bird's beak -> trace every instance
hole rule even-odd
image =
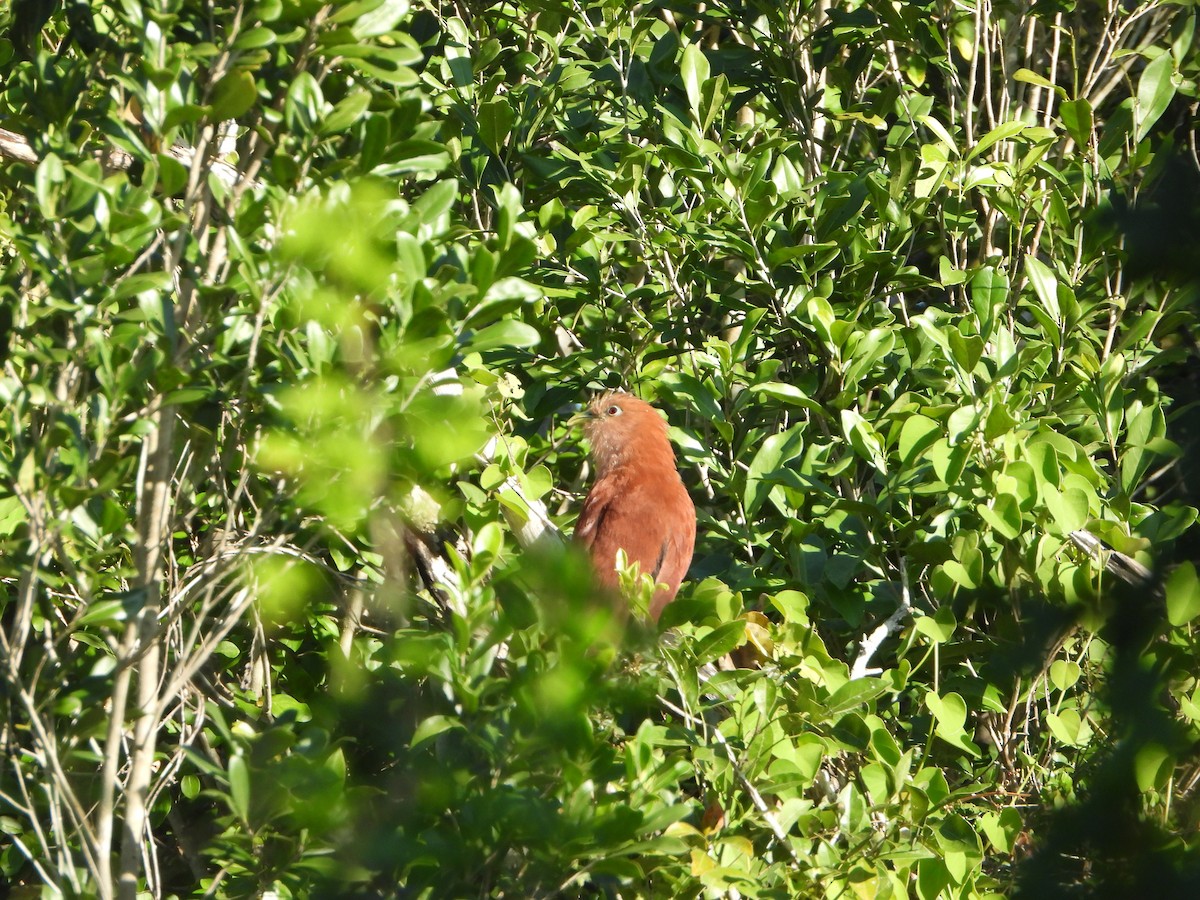
[[[595,417],[589,408],[580,404],[576,404],[574,413],[567,422],[568,428],[573,428],[582,425]]]

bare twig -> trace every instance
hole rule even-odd
[[[162,568],[170,533],[169,523],[175,410],[167,406],[158,414],[156,426],[144,442],[138,494],[138,541],[135,558],[142,604],[127,629],[131,649],[143,651],[136,673],[138,706],[129,758],[129,773],[124,792],[125,802],[118,894],[121,900],[136,900],[143,853],[143,842],[148,824],[146,801],[151,782],[159,723],[159,681],[164,660],[158,633],[157,617],[161,606]]]
[[[855,679],[881,673],[882,668],[869,666],[871,659],[885,639],[900,629],[902,625],[912,614],[911,595],[908,583],[907,568],[902,559],[901,564],[901,600],[896,610],[881,624],[872,631],[861,643],[859,652],[850,670],[850,678]]]
[[[1104,569],[1128,584],[1138,587],[1154,587],[1157,593],[1158,588],[1153,571],[1149,569],[1131,557],[1114,549],[1098,538],[1087,531],[1078,530],[1070,533],[1069,537],[1072,543],[1102,565]]]
[[[35,165],[39,160],[28,140],[24,137],[16,133],[0,127],[0,156],[9,159]]]
[[[0,157],[36,166],[41,160],[27,137],[0,127]],[[210,159],[205,162],[207,171],[231,189],[240,182],[241,175],[235,166],[217,159]],[[132,155],[115,147],[108,147],[96,153],[108,169],[127,170],[133,166],[136,160]],[[167,149],[166,153],[180,162],[189,165],[194,162],[195,148],[180,144]]]

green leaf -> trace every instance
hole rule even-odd
[[[1038,74],[1027,68],[1018,68],[1012,77],[1015,81],[1028,83],[1051,89],[1055,91],[1062,97],[1066,97],[1066,91],[1060,86],[1051,81],[1044,76]]]
[[[1166,427],[1164,414],[1159,406],[1146,406],[1139,410],[1132,406],[1126,413],[1126,430],[1125,437],[1127,445],[1120,458],[1120,482],[1122,491],[1131,496],[1143,478],[1153,456],[1152,445],[1163,436]]]
[[[1090,146],[1093,127],[1093,112],[1090,103],[1085,99],[1065,101],[1059,106],[1059,113],[1065,128],[1067,132],[1079,147],[1086,147]]]
[[[986,340],[991,335],[1000,312],[1007,302],[1009,283],[1007,276],[991,266],[984,266],[977,271],[970,281],[971,300],[978,324],[979,335]]]
[[[1083,719],[1077,710],[1068,708],[1056,713],[1052,712],[1046,714],[1045,721],[1048,728],[1055,739],[1061,743],[1074,747],[1080,747],[1085,746],[1092,735],[1092,730]]]
[[[541,341],[541,336],[537,329],[532,326],[514,319],[503,319],[472,334],[463,342],[466,352],[484,352],[502,347],[529,347],[537,345]]]
[[[1011,432],[1019,423],[1009,411],[1007,407],[1002,405],[996,405],[989,412],[985,423],[984,434],[985,439],[990,442],[998,439]]]
[[[427,741],[450,730],[460,730],[464,728],[462,721],[455,717],[447,715],[433,715],[422,720],[415,730],[409,744],[412,749]]]
[[[872,733],[863,716],[856,712],[851,712],[842,716],[833,727],[831,736],[843,745],[845,749],[860,752],[865,750],[869,747]]]
[[[986,504],[979,504],[976,508],[982,518],[998,533],[1005,539],[1014,540],[1019,536],[1021,529],[1021,512],[1016,497],[1010,494],[1004,494],[995,497],[990,506]]]
[[[450,162],[450,157],[444,145],[433,141],[414,139],[399,142],[391,148],[396,160],[393,165],[395,172],[407,172],[436,174],[442,172]]]
[[[493,521],[487,523],[472,536],[471,545],[472,560],[484,569],[499,556],[504,543],[504,534],[499,524]]]
[[[1145,67],[1139,80],[1134,111],[1135,133],[1135,140],[1139,142],[1144,139],[1154,125],[1166,110],[1177,90],[1176,74],[1174,61],[1170,53],[1163,52]]]
[[[776,472],[786,463],[791,461],[802,450],[802,437],[805,427],[803,423],[792,427],[787,431],[768,436],[756,452],[747,472],[744,500],[747,515],[752,516],[757,513],[775,485],[768,478]]]
[[[699,124],[701,132],[707,132],[717,117],[723,114],[726,108],[725,104],[728,96],[728,78],[722,74],[704,81],[702,88],[702,114]],[[752,189],[753,185],[744,185],[743,190]]]
[[[731,358],[738,362],[745,362],[756,346],[756,340],[759,336],[757,331],[759,323],[767,316],[768,310],[764,307],[757,307],[746,312],[738,331],[738,335],[731,348]]]
[[[126,278],[115,287],[112,293],[115,299],[122,300],[137,296],[143,293],[169,290],[173,284],[170,273],[162,271],[152,271],[139,273]]]
[[[480,137],[489,150],[498,155],[503,154],[515,117],[512,107],[502,96],[481,104],[478,115]]]
[[[833,329],[836,323],[836,316],[828,299],[818,294],[812,294],[806,299],[801,311],[824,342],[831,347],[836,347],[836,343],[833,338]]]
[[[125,602],[120,599],[94,601],[88,606],[87,610],[77,623],[80,627],[93,626],[111,627],[127,620],[127,612]]]
[[[1015,121],[1010,121],[997,126],[989,132],[978,142],[976,146],[966,157],[967,161],[982,155],[995,144],[1012,138],[1022,133],[1028,127],[1025,122]]]
[[[950,155],[958,156],[956,141],[937,117],[931,115],[918,116],[918,121],[932,131],[942,143]]]
[[[793,385],[781,382],[768,382],[751,386],[750,391],[757,394],[761,394],[784,403],[814,410],[824,410],[821,405],[807,396],[801,389]]]
[[[887,691],[888,686],[877,678],[863,677],[847,682],[833,692],[823,705],[824,714],[830,717],[840,716],[852,710],[858,710],[869,713],[868,704]]]
[[[979,409],[974,404],[954,410],[947,419],[947,437],[952,444],[958,444],[965,437],[969,437],[975,430],[979,423],[981,416]]]
[[[31,494],[35,491],[38,472],[37,459],[33,453],[29,453],[24,456],[18,469],[17,485],[26,495]]]
[[[356,9],[367,9],[355,18],[351,27],[354,36],[360,40],[382,36],[393,31],[409,13],[409,0],[384,0],[380,2],[371,0],[371,2],[350,4],[351,9],[347,10],[347,14],[354,13]]]
[[[448,213],[453,207],[458,195],[457,191],[458,186],[453,180],[443,180],[437,182],[427,189],[421,195],[412,205],[411,211],[423,225],[432,225]]]
[[[1151,742],[1138,748],[1134,762],[1135,776],[1139,790],[1146,792],[1164,789],[1174,770],[1176,762],[1174,755],[1165,747],[1160,744]]]
[[[913,414],[906,419],[900,433],[898,448],[901,461],[906,468],[914,465],[920,455],[933,444],[942,433],[941,428],[938,423],[922,415]]]
[[[1043,307],[1057,326],[1061,329],[1062,321],[1062,315],[1058,300],[1058,282],[1054,273],[1043,263],[1035,257],[1027,256],[1025,260],[1025,271]]]
[[[977,335],[964,335],[957,329],[950,329],[947,336],[953,360],[965,375],[971,374],[982,356],[984,345],[983,339]]]
[[[48,153],[37,166],[34,177],[36,198],[42,215],[48,218],[54,218],[57,210],[58,188],[66,179],[66,173],[60,157],[53,153]]]
[[[267,27],[257,26],[249,29],[239,34],[234,42],[234,49],[242,52],[251,50],[260,49],[273,45],[277,39],[274,31]]]
[[[1081,669],[1078,663],[1068,660],[1054,660],[1050,667],[1049,672],[1050,681],[1057,690],[1064,692],[1076,684],[1081,674]]]
[[[703,84],[708,80],[710,72],[709,63],[702,50],[695,44],[688,44],[683,51],[680,66],[680,70],[689,106],[694,122],[699,124],[701,120],[701,105]]]
[[[785,623],[806,625],[809,621],[807,612],[809,604],[809,597],[801,591],[793,590],[783,590],[770,595],[770,602],[781,615]]]
[[[213,118],[220,121],[237,118],[252,108],[258,99],[256,83],[254,77],[246,70],[236,69],[223,77],[214,87],[211,105]]]
[[[886,475],[887,471],[886,459],[883,452],[883,443],[871,424],[858,411],[846,409],[841,412],[842,429],[853,449],[865,460],[873,464],[880,473]]]
[[[1057,488],[1061,483],[1062,474],[1058,454],[1054,446],[1050,441],[1038,440],[1025,444],[1025,454],[1032,468],[1039,490],[1046,485]]]
[[[980,817],[979,824],[980,829],[995,849],[1004,854],[1010,853],[1014,842],[1017,837],[1023,830],[1025,824],[1019,812],[1012,807],[1005,807],[1000,813],[990,812]]]
[[[738,620],[723,624],[701,639],[697,644],[695,650],[696,662],[700,665],[718,660],[740,645],[745,641],[746,625],[744,621]]]
[[[973,533],[970,535],[975,539],[975,543],[962,543],[956,550],[956,559],[948,560],[942,564],[943,571],[962,587],[973,590],[978,588],[983,584],[984,566],[983,556],[977,545],[978,535]]]
[[[1194,564],[1188,560],[1177,566],[1168,577],[1165,587],[1168,618],[1172,626],[1181,627],[1200,615],[1200,584]]]
[[[913,624],[915,631],[930,638],[933,643],[946,643],[952,638],[957,627],[957,621],[952,608],[948,606],[940,606],[933,616],[923,615],[915,617]]]
[[[354,90],[335,105],[332,111],[320,121],[320,130],[323,135],[335,134],[344,131],[360,119],[370,106],[371,100],[371,94],[364,90]]]
[[[941,739],[972,756],[979,756],[979,750],[967,737],[964,729],[967,713],[965,701],[959,694],[952,692],[940,697],[936,692],[931,690],[925,694],[925,704],[935,718],[935,734]]]
[[[961,270],[956,268],[948,257],[944,256],[938,259],[939,272],[938,281],[944,287],[956,286],[964,283],[967,279],[967,273]]]
[[[377,79],[381,82],[395,86],[408,86],[418,83],[418,77],[409,64],[415,55],[406,48],[342,46],[328,49],[330,55],[342,57],[346,63],[369,77]]]
[[[228,777],[230,789],[229,800],[232,811],[244,824],[249,824],[250,773],[244,758],[240,755],[235,754],[230,757],[228,764]]]
[[[188,170],[179,160],[168,154],[160,153],[156,155],[159,171],[159,182],[163,194],[170,196],[179,192],[186,186],[188,179]]]
[[[26,522],[28,516],[25,507],[16,496],[0,497],[0,537],[9,537],[15,532],[17,528]],[[32,484],[34,457],[30,455],[23,460],[21,468],[23,470],[27,461],[31,468],[31,472],[27,474],[27,480]],[[23,485],[23,489],[27,492],[33,488]]]
[[[1088,495],[1080,487],[1069,487],[1062,491],[1048,484],[1042,487],[1042,497],[1051,518],[1047,528],[1053,534],[1065,535],[1082,528],[1087,522],[1090,504]]]

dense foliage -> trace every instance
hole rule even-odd
[[[1195,895],[1200,585],[1191,556],[1197,283],[1196,10],[1193,3],[765,2],[413,4],[406,0],[110,3],[33,0],[0,7],[0,289],[4,310],[0,475],[1,881],[75,896],[198,895],[922,897]],[[568,533],[588,476],[579,435],[564,426],[573,402],[620,384],[666,410],[701,527],[690,579],[662,621],[671,641],[596,604],[586,566],[545,527],[546,514]],[[1083,530],[1154,569],[1150,581],[1126,591],[1070,538]],[[699,677],[734,648],[751,666]]]

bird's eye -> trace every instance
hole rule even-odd
[[[614,404],[609,406],[606,410],[606,414],[610,416],[615,416],[621,414],[622,410],[620,406]]]

